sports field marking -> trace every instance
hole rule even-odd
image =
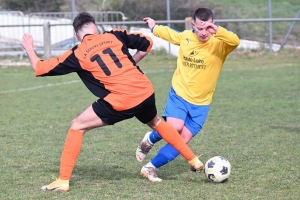
[[[59,83],[53,84],[41,85],[39,86],[26,88],[16,89],[5,91],[0,91],[0,94],[14,93],[19,92],[34,90],[42,88],[57,86],[70,84],[77,83],[81,82],[81,80],[74,80],[72,81]],[[168,70],[151,70],[143,73],[146,73],[144,74],[155,73],[168,72],[172,72],[175,70],[171,70],[172,69]]]
[[[72,80],[74,81],[65,82],[54,84],[50,84],[33,87],[25,88],[11,90],[5,91],[0,91],[0,94],[12,93],[26,91],[34,90],[42,88],[56,86],[70,84],[81,82],[81,80]]]

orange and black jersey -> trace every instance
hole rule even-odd
[[[153,43],[151,38],[138,33],[129,33],[124,30],[114,30],[100,34],[86,35],[83,39],[82,43],[67,51],[59,57],[46,60],[39,60],[35,69],[36,76],[51,76],[62,75],[74,72],[76,72],[88,89],[96,96],[103,99],[112,105],[115,110],[120,111],[132,108],[139,104],[154,93],[154,89],[151,82],[139,68],[136,64],[129,52],[128,48],[135,49],[139,51],[149,51],[151,48]]]

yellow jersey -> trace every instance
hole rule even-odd
[[[172,86],[177,94],[191,104],[200,105],[208,105],[211,103],[216,86],[218,78],[226,58],[228,54],[234,50],[240,43],[238,36],[222,27],[219,26],[216,34],[212,35],[209,40],[205,42],[199,41],[199,40],[193,30],[186,30],[182,32],[178,32],[166,26],[156,25],[152,30],[154,35],[168,41],[173,44],[180,46],[177,61],[177,67],[172,78]]]

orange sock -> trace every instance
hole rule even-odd
[[[82,144],[83,138],[84,133],[75,130],[69,129],[66,139],[63,152],[62,152],[60,164],[60,179],[65,180],[70,180],[72,172],[74,168],[76,161],[77,158],[80,153],[81,148]]]
[[[161,121],[155,128],[156,131],[161,135],[164,140],[170,144],[176,149],[177,149],[184,158],[189,162],[196,158],[197,157],[188,146],[184,141],[183,139],[174,127],[173,127],[162,120]]]

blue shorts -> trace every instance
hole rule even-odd
[[[166,117],[171,117],[181,119],[185,121],[184,125],[192,134],[194,136],[198,133],[199,133],[202,128],[203,127],[209,112],[210,106],[211,105],[195,105],[188,102],[181,97],[176,94],[173,88],[174,87],[171,87],[164,111],[163,115],[161,115],[165,118]]]

